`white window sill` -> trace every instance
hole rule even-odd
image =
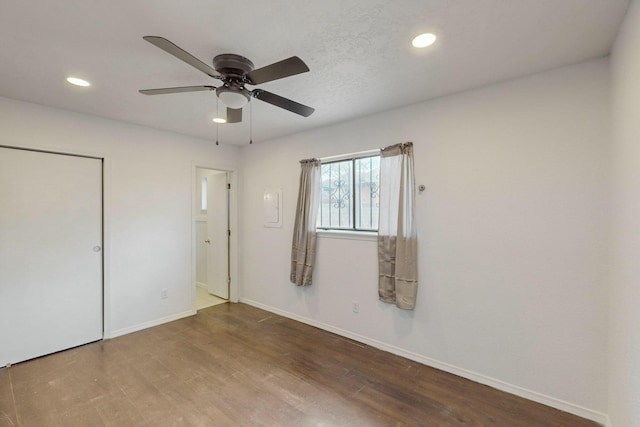
[[[376,232],[363,231],[329,230],[323,230],[317,229],[317,236],[320,238],[329,238],[334,239],[353,240],[377,241],[378,233]]]

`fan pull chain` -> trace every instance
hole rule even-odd
[[[252,138],[252,120],[253,116],[252,109],[252,104],[251,102],[249,103],[250,107],[250,141],[250,145],[253,143]]]
[[[219,143],[219,125],[220,124],[216,123],[216,144],[218,147]],[[220,117],[219,114],[219,101],[217,95],[216,97],[216,117]]]

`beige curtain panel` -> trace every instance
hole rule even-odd
[[[301,160],[301,169],[299,190],[291,253],[291,271],[290,278],[291,282],[299,286],[311,285],[316,251],[316,224],[319,205],[321,163],[318,159]]]
[[[380,205],[378,239],[379,285],[379,297],[381,301],[395,304],[398,308],[410,310],[415,307],[417,288],[417,234],[414,216],[415,186],[413,150],[413,146],[411,142],[386,147],[381,151],[380,174]]]

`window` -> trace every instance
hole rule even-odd
[[[350,158],[333,161],[324,161],[321,165],[321,184],[320,205],[317,225],[318,229],[331,229],[361,231],[377,231],[378,227],[380,155],[354,156]]]
[[[206,212],[207,208],[207,177],[205,176],[206,177],[202,177],[201,188],[201,210]]]

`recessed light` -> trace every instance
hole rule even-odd
[[[79,78],[73,77],[69,77],[65,80],[70,83],[77,86],[86,87],[90,86],[90,83],[87,81]]]
[[[218,123],[216,124],[221,124],[226,123],[226,120],[223,118],[219,117],[215,117],[214,119],[213,117],[213,122]]]
[[[429,33],[425,33],[415,37],[412,42],[412,45],[417,48],[423,48],[432,45],[436,40],[436,36],[433,34]]]

